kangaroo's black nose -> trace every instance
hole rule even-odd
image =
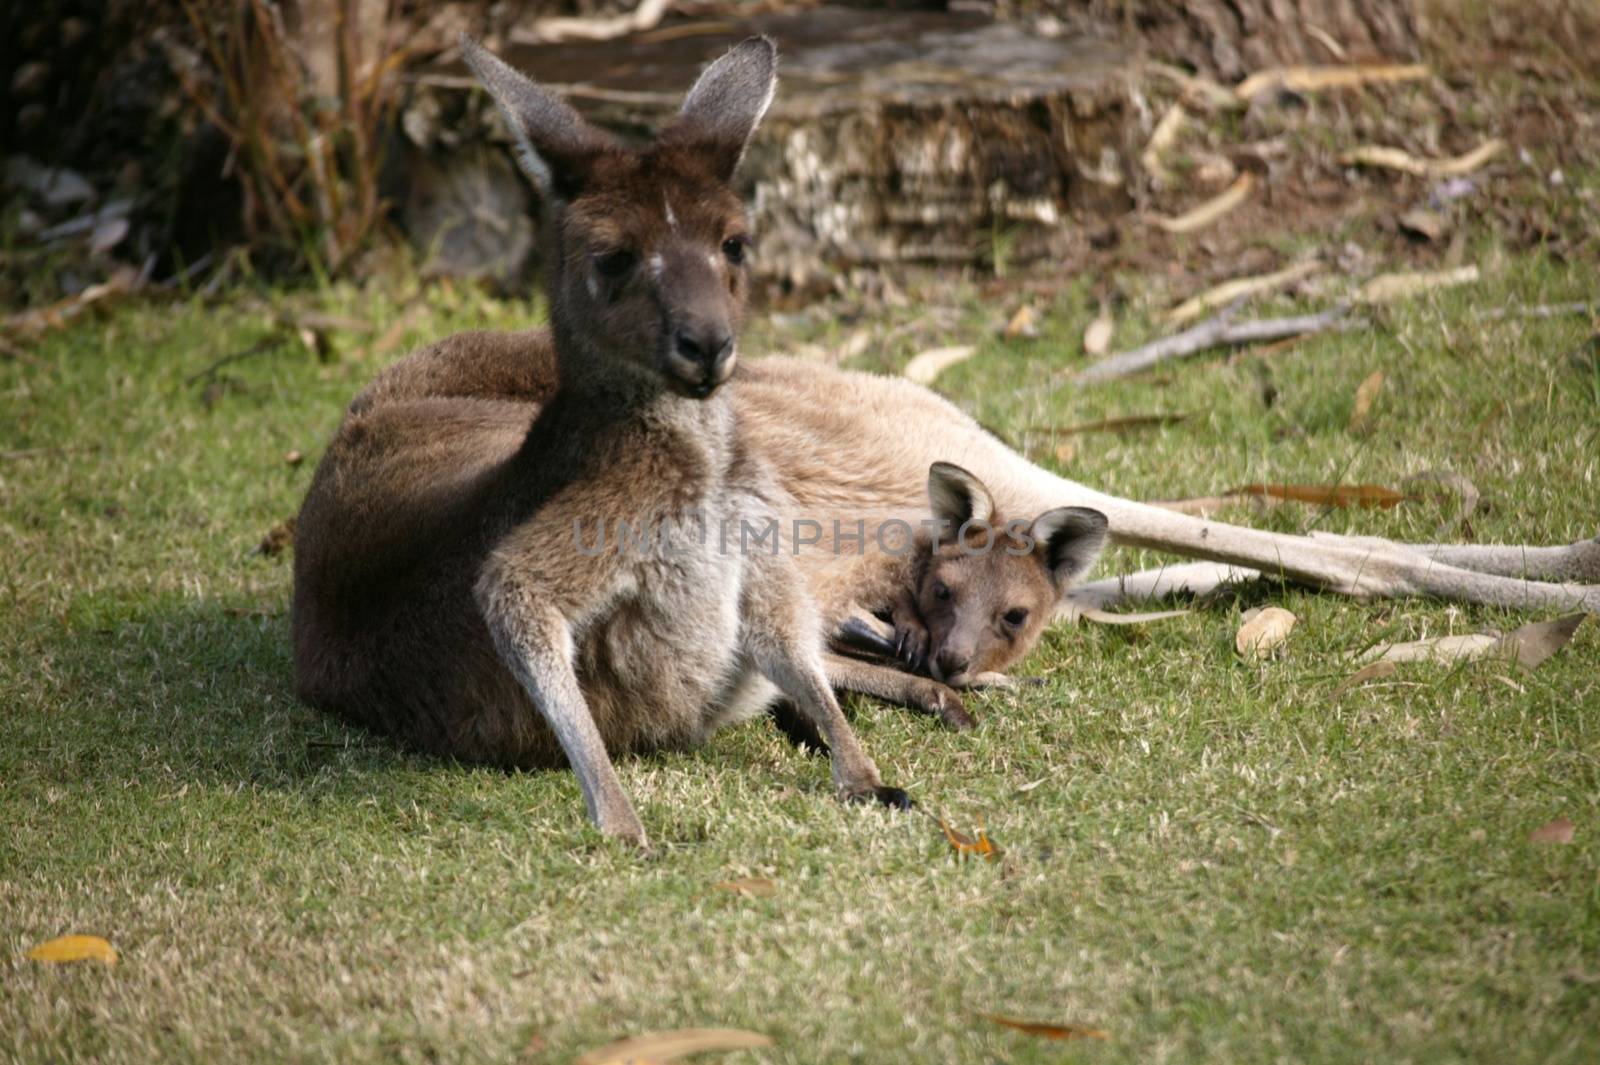
[[[672,356],[669,360],[671,371],[693,396],[704,397],[726,380],[731,373],[735,345],[733,336],[726,326],[708,324],[697,326],[681,326],[674,330]]]
[[[942,650],[937,657],[940,672],[945,678],[956,677],[966,672],[970,665],[970,658]]]
[[[726,330],[718,328],[694,329],[681,328],[676,331],[675,342],[678,353],[685,359],[703,366],[709,371],[715,369],[726,357],[733,347],[733,337]]]

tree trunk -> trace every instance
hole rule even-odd
[[[1413,59],[1418,53],[1418,23],[1414,0],[1055,0],[1062,14],[1075,18],[1089,17],[1120,25],[1151,57],[1185,62],[1202,71],[1233,82],[1260,68],[1277,65]]]

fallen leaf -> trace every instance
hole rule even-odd
[[[1380,646],[1368,653],[1372,658],[1392,662],[1432,661],[1446,663],[1480,658],[1495,652],[1501,645],[1503,637],[1493,634],[1469,634],[1434,638]]]
[[[1177,324],[1197,318],[1206,311],[1226,306],[1253,295],[1287,286],[1321,270],[1323,264],[1308,260],[1269,274],[1234,279],[1218,285],[1184,302],[1167,313],[1165,317],[1170,324]]]
[[[1030,305],[1024,303],[1016,311],[1005,328],[1003,338],[1008,341],[1014,341],[1018,339],[1033,339],[1039,336],[1035,313]]]
[[[1083,347],[1086,354],[1093,358],[1099,358],[1105,355],[1109,349],[1114,329],[1114,323],[1108,306],[1102,302],[1099,312],[1086,328],[1083,337]]]
[[[1298,619],[1293,613],[1280,607],[1270,606],[1243,614],[1244,621],[1236,635],[1235,644],[1237,652],[1245,658],[1259,661],[1268,657],[1276,648],[1284,643]]]
[[[1249,484],[1228,490],[1224,496],[1255,496],[1339,508],[1354,506],[1388,509],[1412,498],[1395,490],[1372,484],[1336,485],[1288,484]]]
[[[295,517],[290,517],[272,526],[258,545],[256,553],[269,557],[276,556],[293,543],[296,520]]]
[[[1057,1024],[1031,1021],[993,1013],[982,1013],[981,1016],[993,1023],[1028,1034],[1051,1040],[1095,1039],[1104,1040],[1109,1038],[1106,1032],[1101,1030],[1073,1024]]]
[[[1169,233],[1178,234],[1187,233],[1205,227],[1235,209],[1247,199],[1254,185],[1254,179],[1249,172],[1245,172],[1226,190],[1218,196],[1183,214],[1175,217],[1154,216],[1152,220],[1155,225]]]
[[[89,249],[92,254],[103,254],[110,251],[126,237],[130,229],[129,221],[124,217],[111,217],[99,222],[92,231],[89,242]]]
[[[1575,826],[1571,820],[1564,816],[1559,817],[1532,831],[1529,836],[1531,842],[1538,843],[1569,844],[1573,841]]]
[[[774,1041],[764,1034],[735,1029],[683,1029],[671,1031],[654,1032],[620,1040],[589,1051],[576,1060],[575,1065],[640,1065],[647,1062],[669,1062],[694,1053],[711,1050],[757,1049],[772,1046]]]
[[[1359,165],[1394,170],[1421,177],[1440,178],[1465,176],[1480,168],[1506,146],[1500,139],[1490,139],[1471,151],[1457,157],[1436,160],[1417,157],[1401,149],[1391,147],[1364,145],[1342,153],[1337,159],[1343,166]]]
[[[52,963],[65,963],[89,960],[95,960],[114,966],[119,956],[114,947],[105,938],[89,935],[66,935],[42,943],[29,950],[27,956],[33,960]]]
[[[873,335],[868,329],[863,328],[856,330],[842,343],[834,354],[834,362],[838,363],[854,359],[862,354],[871,346]]]
[[[1448,663],[1495,656],[1515,660],[1526,669],[1533,670],[1570,641],[1588,614],[1578,613],[1546,622],[1528,623],[1505,635],[1494,632],[1448,636],[1376,647],[1367,653],[1368,658],[1395,662],[1430,661]]]
[[[294,466],[298,466],[303,460],[303,454],[298,450],[290,450],[284,454],[284,460],[287,465]]]
[[[1057,462],[1063,466],[1069,465],[1075,458],[1077,451],[1077,446],[1072,440],[1066,440],[1056,445],[1053,452]]]
[[[945,370],[972,357],[977,349],[970,345],[961,345],[934,349],[922,352],[911,359],[904,369],[904,376],[915,383],[929,385]]]
[[[975,838],[952,829],[942,817],[940,824],[952,848],[961,856],[973,855],[989,861],[997,860],[1003,853],[987,836],[985,831],[980,825]]]
[[[1357,298],[1363,302],[1380,303],[1408,298],[1436,289],[1477,282],[1480,276],[1477,265],[1470,265],[1450,270],[1388,273],[1372,278],[1357,292]]]
[[[1235,87],[1234,93],[1241,101],[1247,101],[1264,90],[1279,89],[1297,92],[1308,92],[1342,88],[1355,88],[1369,84],[1424,79],[1432,73],[1424,64],[1358,64],[1330,66],[1302,65],[1263,69],[1247,77]]]
[[[1363,667],[1339,683],[1333,690],[1330,697],[1336,699],[1348,691],[1370,681],[1394,676],[1399,670],[1391,660],[1381,659]]]
[[[1534,622],[1523,625],[1504,638],[1504,647],[1510,657],[1514,657],[1520,665],[1529,670],[1536,669],[1540,664],[1567,644],[1588,615],[1584,613],[1577,613],[1546,622]]]
[[[1348,431],[1353,434],[1359,434],[1365,430],[1372,407],[1384,383],[1384,374],[1380,371],[1374,371],[1363,380],[1357,389],[1348,425]]]
[[[1139,158],[1146,172],[1158,182],[1167,183],[1173,179],[1173,173],[1161,162],[1161,156],[1174,144],[1184,125],[1186,114],[1181,104],[1175,103],[1170,106],[1157,123],[1146,147]]]
[[[1450,231],[1450,221],[1445,216],[1425,208],[1415,208],[1400,216],[1397,223],[1404,232],[1420,237],[1429,242],[1438,242]]]
[[[1029,427],[1031,431],[1063,436],[1102,432],[1121,433],[1140,428],[1164,426],[1180,423],[1189,417],[1184,413],[1133,415],[1112,417],[1060,427],[1052,426]]]
[[[775,894],[777,889],[775,883],[770,879],[758,877],[746,877],[717,882],[713,888],[748,897],[769,897]]]

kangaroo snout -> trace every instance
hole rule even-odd
[[[735,362],[735,342],[728,324],[716,322],[703,322],[681,325],[674,330],[671,349],[666,360],[670,376],[689,394],[698,398],[706,397],[729,378]]]
[[[935,678],[946,683],[952,683],[961,680],[971,667],[971,656],[947,649],[943,649],[933,656],[932,662]]]

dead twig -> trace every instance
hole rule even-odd
[[[1075,378],[1080,382],[1112,379],[1129,376],[1161,363],[1187,357],[1211,348],[1267,341],[1349,327],[1349,306],[1340,305],[1316,314],[1237,322],[1231,320],[1231,309],[1187,330],[1158,340],[1129,351],[1113,355],[1084,369]]]
[[[283,334],[274,332],[263,337],[247,348],[241,349],[215,359],[205,367],[188,376],[185,380],[186,385],[194,384],[214,377],[218,371],[226,366],[274,348],[285,340]]]

